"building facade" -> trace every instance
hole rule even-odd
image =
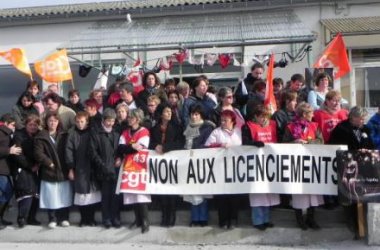
[[[289,64],[284,68],[275,68],[274,75],[288,81],[293,73],[304,73],[306,68],[310,68],[336,33],[343,32],[352,68],[352,72],[334,83],[351,105],[360,105],[368,107],[376,107],[380,102],[380,1],[368,0],[337,0],[333,1],[291,0],[254,1],[250,0],[217,0],[213,1],[191,0],[174,0],[170,1],[158,0],[145,1],[126,1],[27,8],[7,9],[0,10],[0,51],[17,47],[24,48],[30,63],[37,61],[59,48],[66,48],[71,58],[75,85],[84,95],[94,85],[100,68],[104,65],[132,65],[138,56],[144,61],[148,69],[154,68],[160,59],[186,49],[196,58],[210,54],[223,53],[233,55],[236,62],[223,69],[217,63],[210,67],[206,62],[203,67],[187,61],[181,65],[174,63],[174,67],[169,71],[161,71],[159,75],[162,80],[172,77],[188,79],[200,74],[206,74],[215,85],[236,85],[248,72],[253,62],[263,60],[269,53],[274,53],[277,61],[285,58]],[[0,110],[1,114],[10,109],[25,86],[27,78],[17,71],[5,61],[0,59],[0,84],[5,86],[0,92],[0,96],[5,103]],[[78,77],[78,66],[82,63],[93,66],[89,75],[84,78]],[[64,90],[70,89],[70,85],[64,83]],[[116,77],[109,77],[110,84]]]

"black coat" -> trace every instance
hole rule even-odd
[[[160,124],[155,124],[157,125],[150,129],[150,137],[151,135],[149,149],[150,149],[154,150],[158,144],[163,146],[163,153],[168,152],[174,150],[179,150],[184,148],[185,139],[183,135],[183,132],[182,127],[174,122],[170,122],[168,125],[166,132],[166,136],[165,141],[166,142],[162,143],[162,133],[160,128]]]
[[[214,130],[215,126],[214,124],[208,121],[204,121],[204,122],[199,128],[199,136],[193,138],[192,142],[192,146],[191,149],[198,149],[205,148],[205,144],[208,138],[212,132]],[[185,134],[185,141],[185,143],[187,139]],[[185,133],[186,133],[186,128],[184,132]]]
[[[11,170],[13,178],[16,198],[22,197],[28,195],[36,195],[39,191],[39,183],[37,173],[32,171],[32,168],[38,164],[34,158],[33,149],[34,151],[34,138],[28,134],[25,129],[16,131],[13,139],[14,144],[20,146],[22,149],[22,154],[18,155],[11,156],[12,161],[12,165]]]
[[[255,81],[258,80],[257,78],[253,77],[251,73],[248,73],[246,77],[243,81],[239,83],[235,92],[235,99],[237,106],[238,104],[241,109],[244,105],[246,105],[249,98],[249,94],[252,93],[253,93],[253,86]],[[247,90],[248,94],[243,94],[243,83],[244,83]]]
[[[75,193],[85,194],[90,193],[90,191],[96,187],[95,183],[96,184],[92,167],[91,166],[91,162],[89,159],[89,150],[88,150],[90,143],[90,129],[80,130],[76,128],[69,129],[65,151],[65,160],[66,164],[69,169],[74,169],[74,177],[75,175],[74,183]]]
[[[40,179],[45,181],[52,182],[59,182],[67,180],[68,173],[68,169],[66,166],[64,158],[64,154],[67,136],[67,132],[59,133],[54,143],[50,136],[48,130],[42,130],[35,136],[34,141],[34,155],[35,159],[40,165]],[[55,164],[51,167],[51,163]]]
[[[117,132],[113,130],[109,133],[104,130],[102,126],[95,128],[91,129],[90,142],[89,153],[94,169],[96,177],[101,181],[108,180],[115,180],[117,177],[117,173],[114,165],[120,136]]]
[[[360,139],[358,139],[354,133],[354,129],[357,129],[352,126],[348,119],[341,122],[332,130],[328,144],[343,145],[348,145],[348,150],[367,149],[375,149],[375,145],[372,141],[370,134],[370,129],[365,125],[359,129],[360,133]]]
[[[11,140],[12,130],[11,130],[7,127],[5,125],[1,125],[0,128],[0,175],[10,175],[9,158],[10,148],[11,144]]]

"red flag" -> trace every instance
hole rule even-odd
[[[139,66],[140,66],[141,62],[139,55],[138,58],[135,62],[134,61],[133,68]]]
[[[230,54],[219,54],[218,58],[219,60],[219,62],[223,70],[225,68],[230,64],[232,57]]]
[[[266,90],[265,94],[264,105],[270,109],[271,114],[273,114],[277,109],[276,101],[273,90],[273,81],[274,61],[274,56],[273,53],[270,57],[269,63],[267,71],[266,86]]]
[[[315,68],[332,68],[332,67],[336,68],[334,75],[334,79],[338,79],[351,71],[351,68],[346,51],[346,47],[341,33],[338,33],[336,37],[332,40],[323,53],[321,57],[317,61],[314,65]]]

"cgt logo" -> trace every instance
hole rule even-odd
[[[146,189],[147,177],[147,171],[146,160],[148,156],[148,152],[142,151],[135,154],[127,156],[123,167],[123,171],[121,179],[121,190],[136,190],[143,191]]]

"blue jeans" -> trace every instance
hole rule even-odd
[[[259,207],[252,207],[251,211],[252,215],[252,224],[255,225],[259,225],[270,222],[270,207],[261,206]]]
[[[11,183],[9,176],[4,175],[0,175],[0,204],[4,204],[8,202],[11,198],[13,194],[13,191]]]
[[[206,198],[201,204],[197,205],[192,205],[191,208],[191,218],[192,222],[207,222],[208,220],[208,204]]]

